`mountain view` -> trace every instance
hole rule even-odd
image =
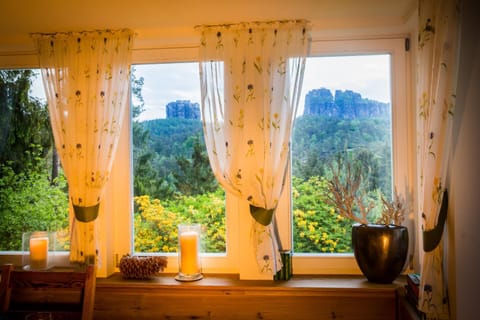
[[[390,105],[386,103],[380,102],[362,97],[359,93],[349,90],[336,90],[334,96],[329,89],[323,88],[312,90],[306,94],[305,101],[304,115],[322,115],[327,117],[347,119],[364,118],[386,118],[390,117]]]
[[[378,199],[379,193],[391,196],[391,144],[390,105],[361,97],[359,93],[350,90],[333,92],[324,88],[312,90],[306,95],[303,114],[296,117],[292,137],[292,183],[294,252],[315,253],[351,252],[351,222],[338,217],[333,208],[325,204],[324,200],[328,191],[325,178],[331,174],[331,166],[339,159],[348,159],[361,167],[364,174],[364,190],[372,200]],[[204,141],[198,103],[187,101],[174,101],[167,104],[167,118],[134,123],[134,190],[136,202],[135,219],[135,250],[141,252],[150,252],[176,250],[174,241],[163,241],[162,249],[146,240],[144,235],[154,236],[160,239],[165,238],[162,234],[174,233],[173,226],[180,221],[196,222],[206,226],[214,226],[204,231],[208,235],[204,241],[211,252],[223,252],[225,245],[223,191],[216,181],[210,167]],[[175,215],[167,221],[153,223],[148,213],[162,211]]]
[[[333,95],[329,89],[321,88],[307,92],[303,115],[299,115],[295,122],[292,139],[293,153],[292,169],[295,176],[305,179],[313,175],[322,176],[325,172],[325,168],[335,157],[344,152],[348,152],[360,159],[370,169],[372,186],[381,188],[388,192],[390,175],[385,175],[390,161],[390,104],[363,98],[358,92],[336,90]],[[188,101],[174,101],[167,104],[167,117],[163,119],[148,120],[138,123],[139,130],[144,132],[142,144],[148,152],[149,165],[158,174],[157,185],[154,194],[174,194],[175,190],[181,187],[176,175],[182,175],[182,169],[187,170],[185,161],[193,155],[196,144],[202,150],[193,161],[192,166],[206,166],[202,172],[207,184],[213,184],[210,179],[214,180],[213,174],[208,178],[209,167],[204,146],[199,104]],[[137,165],[146,164],[146,154],[142,157],[137,157]],[[146,190],[137,190],[139,194]]]
[[[370,199],[378,199],[379,193],[391,197],[391,138],[390,105],[364,98],[358,93],[350,90],[333,92],[324,88],[310,90],[305,98],[304,110],[295,120],[292,138],[292,155],[293,251],[304,253],[328,253],[351,252],[351,222],[341,218],[324,200],[328,194],[327,179],[332,173],[332,164],[338,159],[347,158],[362,168],[365,176],[363,189]],[[226,251],[225,194],[212,173],[206,152],[198,103],[186,100],[177,100],[166,103],[166,118],[138,122],[138,117],[143,111],[142,78],[132,78],[132,92],[136,101],[132,107],[133,188],[134,252],[175,252],[177,248],[177,226],[181,223],[198,223],[202,225],[202,243],[204,252],[221,253]],[[0,147],[0,218],[10,223],[0,224],[0,250],[21,250],[21,230],[56,230],[61,243],[59,250],[68,250],[68,186],[55,151],[46,103],[42,100],[28,95],[35,75],[31,70],[0,71],[0,108],[4,121],[0,121],[0,132],[4,143]]]

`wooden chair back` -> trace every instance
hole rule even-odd
[[[95,294],[95,266],[90,265],[80,270],[67,268],[55,268],[45,271],[31,271],[14,268],[12,264],[2,265],[0,288],[0,312],[8,319],[24,319],[28,317],[35,319],[36,314],[48,315],[48,319],[74,319],[89,320],[93,319],[93,313]]]

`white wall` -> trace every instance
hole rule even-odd
[[[448,278],[452,312],[452,319],[478,319],[480,295],[480,230],[478,229],[480,220],[480,140],[480,37],[480,3],[476,0],[464,0],[463,14],[461,26],[461,36],[458,85],[457,90],[457,104],[455,112],[453,160],[450,169],[450,199],[448,223]]]
[[[307,19],[312,23],[313,36],[324,38],[364,37],[405,34],[406,21],[415,10],[417,0],[397,0],[393,1],[365,0],[246,0],[239,1],[211,0],[138,1],[122,0],[71,0],[67,1],[49,0],[0,0],[0,67],[8,68],[19,67],[33,67],[38,64],[32,39],[30,33],[42,32],[47,33],[85,30],[130,28],[136,32],[134,51],[164,48],[198,46],[199,36],[194,26],[204,24],[214,24],[261,20],[294,19]]]

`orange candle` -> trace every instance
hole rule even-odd
[[[47,236],[38,236],[32,235],[29,241],[30,253],[30,267],[33,269],[46,269],[48,265],[48,246],[49,240]]]
[[[186,231],[180,234],[180,272],[185,275],[195,275],[200,273],[200,266],[198,254],[199,244],[199,236],[198,232],[192,231]]]

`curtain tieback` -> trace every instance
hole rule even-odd
[[[434,250],[438,245],[442,237],[444,226],[446,220],[448,208],[448,195],[446,189],[443,194],[443,197],[439,215],[437,224],[432,230],[423,231],[423,248],[425,252],[429,252]]]
[[[250,212],[253,218],[259,223],[265,226],[267,226],[272,222],[273,216],[275,209],[267,209],[250,205]]]
[[[93,221],[97,218],[99,210],[99,204],[95,204],[97,205],[85,207],[81,206],[73,205],[74,213],[77,220],[81,222],[88,222]]]

